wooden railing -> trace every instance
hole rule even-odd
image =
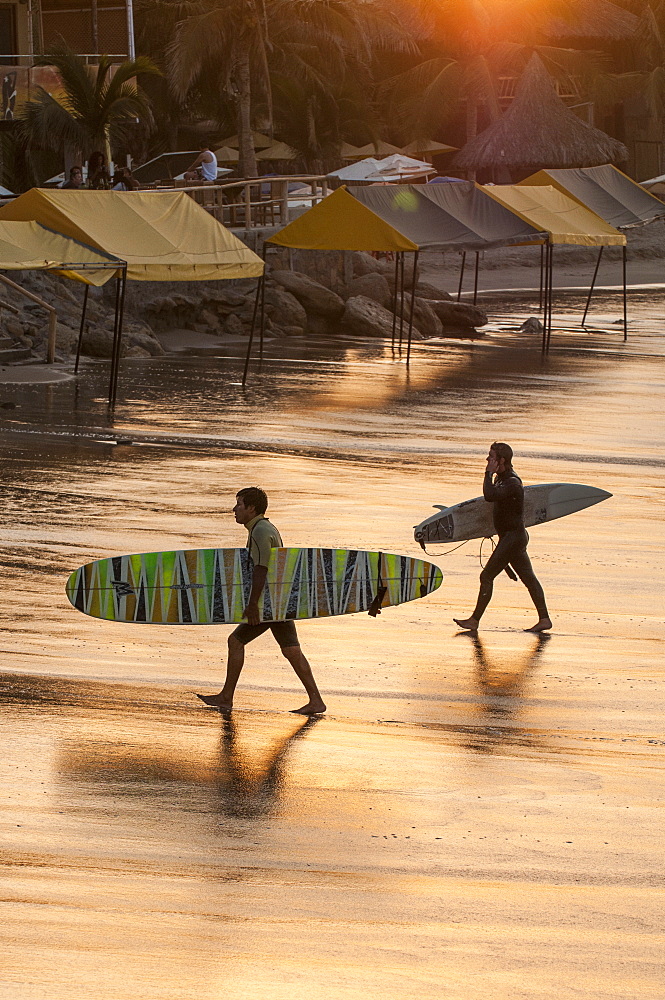
[[[214,184],[199,182],[161,181],[148,187],[152,190],[164,190],[176,188],[185,192],[227,227],[247,230],[286,225],[292,216],[301,211],[304,203],[306,208],[316,204],[329,193],[329,181],[325,175],[289,175],[280,177],[260,178]],[[289,193],[289,186],[298,183],[309,190],[300,194]]]

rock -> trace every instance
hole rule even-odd
[[[426,337],[436,337],[441,335],[442,331],[442,324],[431,303],[416,296],[414,301],[413,316],[413,325]],[[405,324],[408,325],[411,303],[411,295],[405,295],[404,300],[404,310]]]
[[[243,304],[246,297],[245,293],[232,288],[220,288],[218,289],[206,290],[205,295],[205,303],[214,303],[234,308]]]
[[[21,337],[24,332],[24,323],[19,318],[12,315],[5,319],[4,324],[5,331],[11,336],[17,338]]]
[[[391,337],[393,328],[393,314],[388,310],[375,301],[364,296],[354,296],[347,300],[342,321],[343,332],[351,333],[357,336]],[[421,332],[414,327],[412,337],[419,340],[423,339]]]
[[[131,345],[124,350],[123,355],[126,358],[146,358],[151,356],[150,352],[137,345]]]
[[[84,333],[82,345],[82,353],[91,357],[104,358],[108,358],[112,357],[113,336],[112,330],[92,324]]]
[[[452,300],[452,296],[447,292],[440,289],[428,282],[423,281],[419,281],[416,286],[416,293],[418,297],[429,300]]]
[[[227,318],[223,326],[223,333],[228,336],[234,336],[234,337],[247,335],[250,331],[246,331],[241,320],[237,315],[232,313]]]
[[[219,317],[208,309],[204,307],[199,314],[200,321],[208,327],[211,333],[218,333],[221,325]]]
[[[306,335],[313,337],[329,337],[337,327],[338,323],[332,323],[325,317],[313,314],[309,314],[307,318],[307,324],[305,330]]]
[[[525,320],[519,328],[519,332],[534,334],[542,334],[543,330],[543,323],[536,317],[530,317],[526,320]]]
[[[391,288],[386,278],[382,275],[376,272],[369,272],[356,278],[350,282],[345,291],[345,298],[350,298],[358,296],[364,296],[377,302],[386,308],[390,306],[391,298]]]
[[[130,347],[137,347],[146,353],[147,356],[163,356],[165,353],[161,345],[155,336],[151,333],[145,330],[132,330],[123,335],[123,340],[129,343]]]
[[[307,312],[308,316],[311,314],[331,320],[339,319],[344,311],[344,302],[340,296],[300,272],[294,272],[286,270],[271,271],[272,278],[280,285],[295,296]]]
[[[304,330],[307,323],[307,314],[305,309],[294,295],[278,284],[265,287],[265,303],[266,311],[277,324],[283,327],[297,326]]]
[[[354,278],[359,278],[366,274],[386,274],[395,271],[395,265],[389,261],[384,259],[378,260],[369,253],[365,253],[364,250],[357,250],[353,256],[353,274]]]
[[[475,306],[459,302],[440,301],[430,303],[444,327],[476,327],[485,325],[488,321],[487,315]]]

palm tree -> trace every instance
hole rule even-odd
[[[566,49],[548,44],[547,26],[555,18],[573,24],[577,12],[576,0],[436,0],[418,0],[417,7],[421,21],[420,36],[425,59],[385,83],[384,90],[392,93],[396,103],[398,120],[411,122],[411,128],[424,135],[437,130],[445,118],[452,117],[463,98],[466,107],[465,138],[467,142],[477,134],[479,106],[484,105],[493,121],[501,115],[497,80],[502,73],[520,73],[535,51],[555,77],[566,79],[583,65],[588,73],[591,64],[598,64],[593,53]]]
[[[55,66],[62,82],[62,91],[56,98],[40,87],[35,98],[27,102],[19,119],[19,134],[26,148],[46,149],[60,152],[69,146],[82,156],[97,148],[105,153],[107,162],[111,162],[111,145],[125,140],[130,137],[137,120],[149,124],[152,120],[150,104],[137,88],[135,80],[137,74],[159,74],[157,67],[145,57],[114,65],[107,56],[100,56],[98,64],[88,67],[84,59],[67,49],[60,49],[44,56],[39,63]]]
[[[180,23],[170,53],[170,75],[176,90],[184,96],[196,82],[201,87],[206,80],[213,81],[223,74],[222,86],[235,97],[237,112],[237,129],[240,140],[240,171],[246,177],[258,176],[251,136],[254,115],[261,106],[271,124],[273,119],[272,72],[288,72],[299,79],[324,84],[323,78],[343,77],[347,58],[354,57],[368,66],[377,47],[402,51],[416,49],[409,35],[404,33],[396,2],[384,0],[360,3],[353,0],[199,0],[199,11]]]

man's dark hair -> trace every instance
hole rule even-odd
[[[82,167],[77,165],[75,165],[71,167],[69,171],[70,177],[72,176],[74,172],[77,172],[82,174]]]
[[[265,514],[268,504],[268,500],[267,495],[263,489],[256,487],[242,488],[236,495],[236,498],[242,499],[245,506],[254,508],[257,515],[261,515]]]
[[[490,446],[490,450],[493,450],[498,459],[504,459],[507,468],[512,468],[513,450],[509,445],[503,442],[495,442]]]

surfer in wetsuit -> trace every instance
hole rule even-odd
[[[292,620],[273,622],[260,622],[259,601],[265,585],[271,548],[281,547],[283,543],[278,531],[265,516],[268,501],[266,493],[256,486],[239,490],[233,512],[237,523],[244,525],[248,532],[247,548],[253,565],[252,585],[249,599],[242,615],[248,622],[239,625],[229,636],[226,681],[218,695],[197,695],[206,705],[225,711],[232,711],[234,694],[244,663],[245,646],[270,628],[282,652],[293,668],[309,696],[309,701],[300,708],[293,710],[296,714],[315,715],[326,712],[326,706],[321,697],[309,664],[300,647],[295,624]]]
[[[539,621],[527,631],[538,633],[546,631],[552,628],[542,587],[534,573],[527,551],[529,537],[524,525],[524,486],[512,467],[513,452],[510,446],[502,442],[495,442],[490,447],[483,484],[483,493],[485,500],[493,503],[493,521],[499,539],[497,545],[480,575],[480,588],[476,606],[471,616],[466,620],[452,619],[463,629],[476,631],[492,596],[494,579],[510,566],[527,588],[539,615]]]

